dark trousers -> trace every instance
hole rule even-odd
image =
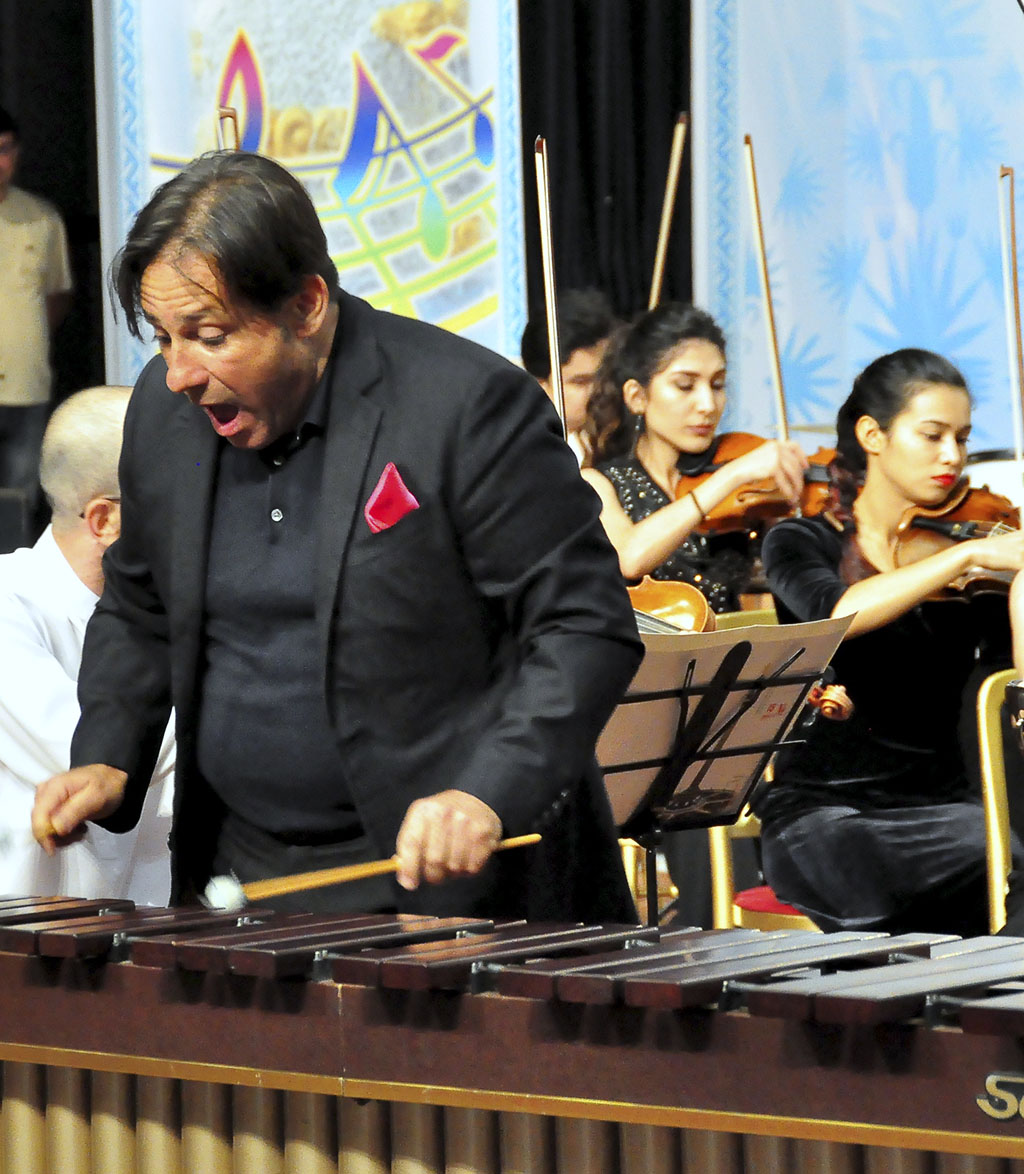
[[[939,932],[967,936],[988,934],[984,812],[979,803],[959,802],[925,807],[863,810],[836,805],[824,806],[791,819],[766,823],[761,832],[764,875],[780,899],[796,906],[826,931],[858,930]],[[1015,835],[1010,849],[1019,864],[1024,850]]]
[[[49,403],[21,406],[0,405],[0,488],[17,490],[25,494],[29,514],[34,513],[39,501],[39,461],[41,444],[49,412]]]

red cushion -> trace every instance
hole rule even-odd
[[[751,912],[801,916],[800,911],[790,905],[780,901],[769,886],[764,885],[737,892],[734,897],[734,903],[738,906]]]

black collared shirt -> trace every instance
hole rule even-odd
[[[198,734],[198,762],[201,773],[227,806],[252,824],[288,839],[348,838],[361,830],[330,728],[324,690],[323,650],[318,646],[314,610],[314,574],[318,542],[319,504],[328,411],[329,369],[316,388],[300,427],[260,451],[237,450],[224,442],[219,456],[206,590],[205,657]]]

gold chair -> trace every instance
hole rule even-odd
[[[749,807],[745,807],[736,823],[730,826],[709,828],[709,839],[711,867],[713,922],[715,928],[745,927],[764,930],[785,929],[818,929],[813,921],[791,906],[779,900],[769,886],[764,885],[736,892],[733,867],[732,844],[733,839],[759,837],[761,828],[760,822]]]
[[[1009,842],[1010,832],[1001,710],[1007,684],[1019,676],[1014,669],[992,673],[982,682],[977,699],[977,713],[981,783],[985,817],[989,920],[990,932],[995,933],[1005,925],[1007,880],[1011,867]]]
[[[634,839],[620,838],[618,842],[624,869],[631,894],[639,917],[644,919],[647,909],[647,891],[646,858],[645,850]],[[656,871],[658,889],[657,898],[659,910],[678,895],[678,891],[665,870],[659,866]]]
[[[631,895],[638,912],[644,907],[645,887],[642,883],[644,878],[644,856],[642,847],[634,840],[625,838],[619,838],[618,842],[624,870]]]

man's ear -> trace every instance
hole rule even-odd
[[[311,337],[317,333],[325,321],[330,305],[330,294],[324,278],[317,274],[303,276],[301,288],[290,301],[290,309],[294,316],[294,329],[299,338]]]
[[[623,386],[623,397],[626,407],[635,415],[643,415],[646,409],[648,397],[646,388],[636,379],[629,379]]]
[[[882,451],[887,437],[886,433],[875,419],[867,414],[857,420],[855,426],[855,434],[860,445],[866,454],[877,455]]]
[[[119,537],[121,525],[120,502],[106,497],[95,497],[86,504],[82,516],[93,538],[103,546],[108,547]]]

